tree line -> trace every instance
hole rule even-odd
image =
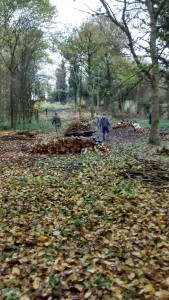
[[[44,93],[42,91],[42,86],[46,84],[46,79],[41,70],[43,65],[48,58],[46,51],[51,43],[52,39],[50,32],[51,21],[56,14],[56,8],[50,4],[49,0],[44,0],[40,1],[36,0],[29,1],[23,0],[1,0],[0,3],[0,121],[2,125],[5,119],[9,120],[11,124],[11,128],[16,128],[18,122],[22,122],[24,129],[27,123],[31,121],[33,110],[33,102],[32,100],[40,98]]]
[[[58,32],[56,20],[56,7],[52,6],[48,0],[38,1],[14,0],[0,0],[0,75],[0,123],[3,124],[6,119],[10,120],[11,128],[15,128],[20,121],[25,129],[27,123],[31,121],[34,111],[34,102],[45,98],[45,94],[53,101],[65,102],[68,98],[75,103],[75,109],[81,110],[84,101],[91,111],[98,110],[102,107],[115,114],[124,112],[126,99],[135,101],[138,114],[144,108],[147,114],[150,110],[152,114],[152,123],[150,135],[150,143],[159,143],[158,131],[161,107],[160,102],[165,104],[165,108],[169,115],[169,74],[168,70],[169,28],[168,22],[169,8],[168,1],[164,0],[151,1],[131,0],[114,1],[114,7],[111,1],[100,0],[100,10],[91,13],[91,16],[78,27],[66,28],[64,32]],[[47,76],[42,73],[42,69],[49,58],[47,50],[60,53],[61,57],[60,63],[56,68],[56,81],[55,88],[52,88]],[[55,31],[51,30],[55,26]]]
[[[169,24],[168,20],[169,10],[169,5],[167,0],[157,0],[153,1],[149,0],[131,0],[113,1],[100,0],[101,8],[96,12],[92,12],[92,20],[83,24],[80,29],[74,29],[66,39],[65,35],[59,42],[59,48],[64,58],[69,62],[70,68],[70,84],[75,96],[75,105],[79,105],[78,100],[80,101],[86,77],[86,88],[90,105],[94,106],[94,99],[96,99],[98,107],[101,98],[107,105],[114,102],[115,98],[118,100],[120,108],[131,91],[137,86],[136,92],[141,87],[149,89],[150,95],[147,99],[147,103],[150,107],[152,115],[152,123],[149,141],[154,144],[159,143],[159,139],[158,130],[159,126],[160,98],[165,97],[169,116],[168,92],[169,94],[168,72]]]

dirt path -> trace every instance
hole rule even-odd
[[[148,141],[149,132],[145,133],[137,133],[131,128],[125,128],[113,129],[111,128],[110,140],[109,143],[115,144],[122,143],[133,143],[139,140],[144,141]],[[50,115],[50,117],[54,115],[55,111],[56,112],[60,115],[61,118],[67,119],[68,122],[70,122],[74,120],[74,119],[78,119],[78,112],[76,115],[72,108],[60,108],[62,109],[53,110],[49,110],[48,113],[48,118]],[[101,137],[102,137],[102,133],[100,132],[95,133],[97,134]],[[42,112],[43,115],[45,115],[45,112]]]
[[[35,138],[29,139],[17,139],[9,138],[3,139],[3,136],[14,135],[17,133],[12,131],[7,132],[5,131],[1,132],[0,137],[0,162],[7,161],[14,161],[19,160],[20,162],[26,160],[32,159],[31,155],[22,151],[21,152],[22,145],[26,145],[31,146],[42,141],[53,139],[55,136],[55,131],[48,128],[40,130],[35,131]],[[136,133],[133,129],[129,127],[130,128],[123,128],[115,129],[111,128],[110,137],[110,141],[107,143],[112,145],[114,153],[118,153],[123,150],[130,147],[137,147],[137,142],[149,145],[148,143],[149,132],[143,133]],[[57,111],[63,120],[65,124],[63,128],[61,137],[64,137],[65,128],[68,126],[67,121],[69,123],[75,119],[78,119],[78,114],[75,114],[72,109],[66,109],[64,108]],[[50,110],[47,115],[47,119],[49,119],[54,115],[55,111]],[[102,139],[102,132],[96,132],[97,133]],[[45,112],[41,112],[41,114],[45,115]]]

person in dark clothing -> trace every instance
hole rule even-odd
[[[151,126],[151,120],[152,122],[151,118],[152,119],[151,113],[150,113],[148,118],[148,122]]]
[[[102,129],[103,137],[103,141],[107,140],[105,139],[109,140],[110,130],[110,123],[108,118],[104,113],[103,116],[100,121],[100,125]]]
[[[60,133],[61,124],[61,120],[57,113],[55,113],[55,115],[52,121],[52,125],[55,124],[56,134],[57,132],[57,138],[61,132]]]
[[[101,118],[98,114],[97,112],[94,118],[94,124],[97,130],[100,130],[100,122]]]
[[[47,117],[48,112],[48,108],[46,106],[45,111]]]

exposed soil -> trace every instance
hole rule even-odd
[[[115,143],[132,143],[138,140],[148,141],[149,132],[143,133],[137,133],[131,128],[119,128],[117,129],[111,129],[110,142]]]

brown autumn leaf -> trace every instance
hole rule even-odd
[[[162,177],[167,164],[161,161],[157,180],[161,180],[161,184],[156,183],[159,163],[152,161],[151,152],[144,148],[147,152],[142,151],[143,145],[123,145],[123,151],[119,154],[119,145],[112,145],[113,150],[105,153],[101,151],[85,151],[83,155],[69,154],[65,156],[38,156],[28,153],[20,153],[20,142],[16,141],[3,141],[5,149],[4,160],[0,166],[0,172],[1,187],[0,202],[2,209],[1,222],[2,256],[1,260],[2,270],[2,292],[5,297],[9,296],[8,291],[10,288],[13,298],[36,297],[42,298],[49,297],[69,299],[98,299],[104,296],[106,300],[115,297],[119,299],[136,299],[168,297],[168,226],[169,193],[166,184],[167,173]],[[128,157],[128,153],[135,155],[138,151],[142,161],[136,162],[135,158]],[[151,159],[147,164],[147,155]],[[150,183],[149,179],[153,179]]]

